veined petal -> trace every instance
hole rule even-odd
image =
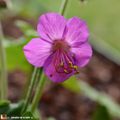
[[[73,46],[77,46],[81,44],[82,44],[82,43],[87,41],[89,36],[89,32],[86,22],[80,19],[81,18],[74,17],[70,19],[69,19],[66,26],[64,33],[64,37],[67,42],[71,45]]]
[[[29,63],[36,67],[40,67],[43,66],[43,65],[45,61],[48,57],[50,55],[51,45],[51,44],[47,42],[42,40],[39,38],[34,38],[26,45],[25,45],[23,49],[24,51],[25,56]]]
[[[53,40],[58,40],[62,39],[63,34],[66,22],[65,18],[62,16],[56,13],[48,13],[43,15],[39,18],[39,22],[37,28],[38,34],[44,39],[49,41],[50,42],[55,41]]]
[[[84,67],[89,61],[92,56],[92,50],[91,46],[87,43],[82,44],[80,47],[74,47],[70,50],[75,54],[75,58],[78,66],[80,67]]]
[[[66,80],[75,73],[74,71],[68,74],[63,72],[61,72],[61,73],[56,71],[54,59],[58,59],[60,58],[55,58],[54,54],[50,56],[49,57],[45,62],[44,67],[44,71],[46,75],[47,75],[50,80],[52,80],[52,81],[57,83],[62,82]]]

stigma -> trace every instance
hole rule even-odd
[[[76,63],[73,58],[70,52],[68,52],[59,50],[57,51],[56,51],[53,63],[55,68],[56,72],[61,73],[69,74],[73,72],[76,74],[80,72],[79,71],[77,64],[76,66]]]
[[[73,57],[75,56],[71,53],[70,48],[71,50],[71,48],[66,41],[62,40],[55,40],[52,47],[52,51],[54,55],[54,59],[53,62],[56,72],[61,73],[69,74],[73,72],[76,74],[79,73],[78,66],[77,66],[75,61]]]
[[[55,52],[58,50],[69,51],[70,50],[70,46],[69,45],[66,41],[62,40],[55,40],[52,47],[52,51]]]

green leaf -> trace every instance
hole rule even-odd
[[[29,71],[31,67],[31,66],[27,61],[24,55],[23,50],[23,46],[25,45],[17,45],[15,46],[10,46],[6,48],[7,63],[8,70],[20,69],[24,71]]]
[[[24,71],[29,72],[31,69],[30,70],[31,66],[27,61],[24,55],[23,49],[24,45],[28,43],[29,40],[24,39],[26,38],[21,37],[21,38],[18,39],[20,40],[12,40],[4,39],[4,46],[6,50],[6,54],[7,60],[6,58],[7,62],[7,66],[8,70],[20,69]]]
[[[10,107],[9,104],[11,103],[8,101],[0,101],[0,114],[6,114]]]
[[[24,104],[23,102],[20,102],[16,104],[10,104],[10,108],[7,114],[9,116],[21,116],[21,112]]]
[[[38,36],[36,31],[35,31],[31,25],[24,21],[19,20],[15,22],[16,26],[18,26],[24,34],[26,37],[32,39],[30,38],[37,37]]]
[[[37,35],[36,31],[35,31],[31,25],[26,22],[22,21],[17,21],[16,24],[19,28],[20,26],[20,28],[25,35],[25,37],[21,37],[19,40],[13,41],[4,40],[4,45],[6,48],[7,60],[7,64],[8,70],[20,69],[24,71],[30,71],[31,66],[27,61],[24,55],[23,49],[24,45],[28,43],[28,41],[34,37],[38,36]]]
[[[37,118],[29,111],[27,112],[23,115],[23,120],[39,120],[39,118]]]
[[[80,92],[87,96],[87,97],[103,106],[105,106],[109,113],[113,116],[118,117],[120,118],[120,104],[119,106],[116,102],[115,103],[113,99],[106,94],[98,91],[86,83],[85,82],[76,80],[75,76],[72,77],[63,83],[62,85],[66,88],[73,92],[78,92],[76,93]]]
[[[71,77],[66,81],[63,83],[63,86],[73,92],[78,92],[76,93],[80,92],[80,90],[78,82],[75,77],[76,76],[73,76]]]
[[[15,41],[6,39],[4,41],[4,46],[6,49],[7,62],[7,66],[8,70],[21,69],[21,70],[29,72],[31,69],[30,70],[31,66],[27,61],[24,55],[23,49],[24,45],[28,43],[31,38],[32,40],[33,36],[34,38],[36,34],[32,27],[33,26],[31,26],[25,22],[21,21],[18,21],[19,25],[20,23],[19,27],[20,25],[22,30],[23,28],[24,33],[25,31],[26,37],[27,38],[23,37],[22,37],[17,40],[13,40]],[[31,34],[30,32],[31,30]],[[28,34],[29,32],[29,36]]]
[[[24,55],[23,49],[24,45],[28,43],[30,41],[25,39],[26,38],[21,37],[21,38],[18,39],[20,40],[12,40],[4,39],[4,45],[6,52],[6,56],[7,68],[10,72],[10,70],[19,69],[24,71],[25,72],[30,72],[32,67],[27,61]],[[0,66],[1,68],[1,64]]]
[[[47,120],[56,120],[56,119],[52,117],[48,117],[50,118],[47,118]]]
[[[91,120],[112,120],[106,108],[106,107],[100,105],[98,106],[97,107],[97,108],[94,114],[93,115],[93,119]]]
[[[26,42],[25,38],[21,38],[23,37],[19,38],[19,40],[15,39],[17,40],[5,39],[3,39],[3,44],[5,48],[10,47],[22,45],[26,43]]]

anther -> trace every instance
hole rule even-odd
[[[73,68],[76,70],[78,70],[78,66],[74,65]]]
[[[64,65],[63,61],[62,63],[61,61],[60,66],[63,67]]]
[[[74,65],[74,69],[75,69],[77,75],[79,73],[78,68],[78,66]]]
[[[65,73],[69,73],[65,68],[64,71]]]
[[[70,60],[69,63],[69,64],[71,68],[73,68],[73,64]]]

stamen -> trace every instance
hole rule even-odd
[[[76,65],[74,65],[74,69],[76,72],[77,75],[79,73],[78,66]]]
[[[60,73],[64,73],[69,74],[73,72],[75,73],[79,73],[78,68],[77,64],[76,66],[75,64],[75,60],[72,58],[74,57],[73,54],[70,53],[68,48],[66,45],[67,44],[62,43],[62,41],[56,41],[54,44],[53,50],[55,55],[54,58],[53,64],[54,64],[56,71],[56,72]],[[66,48],[67,49],[64,48],[65,46]]]
[[[78,68],[78,66],[74,65],[73,67],[76,71]]]
[[[69,63],[69,64],[71,68],[73,68],[73,64],[70,60]]]
[[[65,69],[64,68],[64,72],[68,74],[69,72]]]
[[[64,65],[63,61],[61,61],[60,66],[63,67],[64,67]]]

